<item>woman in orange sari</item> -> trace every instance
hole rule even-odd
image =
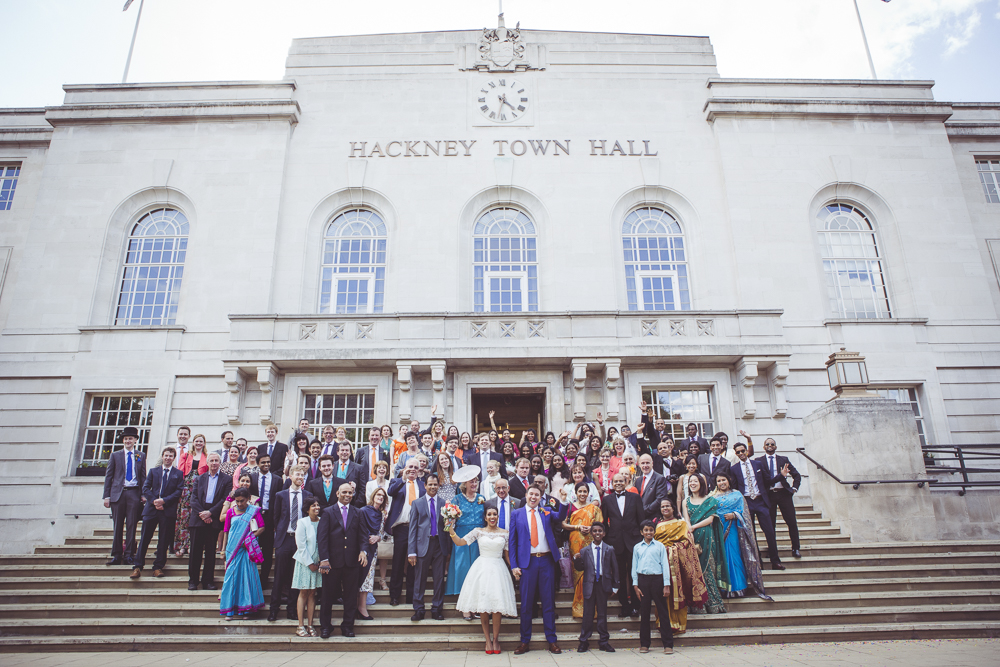
[[[690,532],[690,525],[682,518],[676,518],[673,506],[669,500],[664,499],[661,503],[661,515],[656,524],[654,538],[665,546],[670,567],[670,594],[667,600],[667,606],[671,627],[674,635],[686,632],[688,607],[702,608],[708,600],[708,593],[700,563],[698,552]]]
[[[581,482],[576,485],[575,489],[576,499],[569,507],[567,511],[567,520],[563,522],[563,528],[569,532],[569,542],[571,557],[575,558],[583,548],[592,543],[590,532],[591,525],[602,522],[603,517],[599,504],[589,502],[590,488],[587,483]],[[572,614],[574,618],[583,618],[583,609],[582,572],[574,568],[573,572],[574,586],[574,595],[572,607]]]

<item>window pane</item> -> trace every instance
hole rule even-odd
[[[629,310],[691,310],[690,293],[686,276],[682,284],[671,276],[650,277],[645,276],[637,280],[635,276],[638,271],[670,271],[683,276],[687,275],[682,232],[679,224],[674,217],[662,209],[647,207],[630,212],[626,217],[622,227],[622,239],[626,276],[626,291]]]
[[[83,436],[83,450],[81,456],[81,465],[92,466],[108,462],[112,453],[123,448],[121,431],[127,426],[135,426],[139,433],[136,449],[141,452],[147,452],[155,398],[151,395],[138,395],[136,396],[93,396],[90,405],[89,413],[86,417],[86,426]],[[101,443],[101,447],[92,446]]]
[[[325,232],[319,303],[319,313],[381,313],[384,305],[384,281],[386,258],[385,224],[375,212],[364,209],[353,209],[340,214],[329,223]],[[369,283],[369,279],[340,280],[335,278],[335,274],[375,275],[374,283]]]
[[[185,216],[178,210],[164,208],[151,211],[140,218],[133,228],[125,258],[116,317],[116,325],[159,325],[175,323],[176,308],[153,307],[157,304],[178,304],[182,279],[189,224]]]
[[[474,278],[473,303],[475,312],[482,312],[488,308],[491,312],[520,312],[524,310],[538,311],[537,261],[536,242],[534,226],[530,219],[522,212],[512,208],[498,208],[487,212],[477,221],[473,243]],[[488,295],[483,292],[488,289]]]
[[[320,437],[324,426],[330,425],[335,427],[343,426],[347,431],[347,437],[355,448],[360,444],[367,442],[367,426],[374,425],[374,413],[375,395],[371,393],[353,393],[304,394],[304,407],[301,417],[309,420],[311,437]]]

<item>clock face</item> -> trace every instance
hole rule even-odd
[[[500,78],[486,81],[475,95],[475,104],[480,114],[488,120],[499,123],[511,122],[520,118],[528,111],[529,97],[525,85],[512,78]]]

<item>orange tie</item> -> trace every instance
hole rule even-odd
[[[530,532],[531,548],[537,548],[539,543],[538,530],[536,515],[537,510],[532,510],[531,513]]]
[[[408,506],[412,504],[412,503],[416,498],[415,482],[409,480],[408,484],[407,501]]]
[[[640,491],[640,497],[644,492],[644,490],[646,482],[647,477],[645,476],[644,475]]]
[[[372,449],[370,456],[371,479],[373,480],[376,478],[375,465],[378,460],[377,455],[378,449],[376,447]]]

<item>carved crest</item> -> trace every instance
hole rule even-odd
[[[503,71],[512,72],[532,69],[525,59],[525,45],[520,35],[519,24],[512,30],[506,29],[502,12],[498,18],[498,27],[494,29],[484,28],[479,41],[477,60],[473,69],[495,72]]]

